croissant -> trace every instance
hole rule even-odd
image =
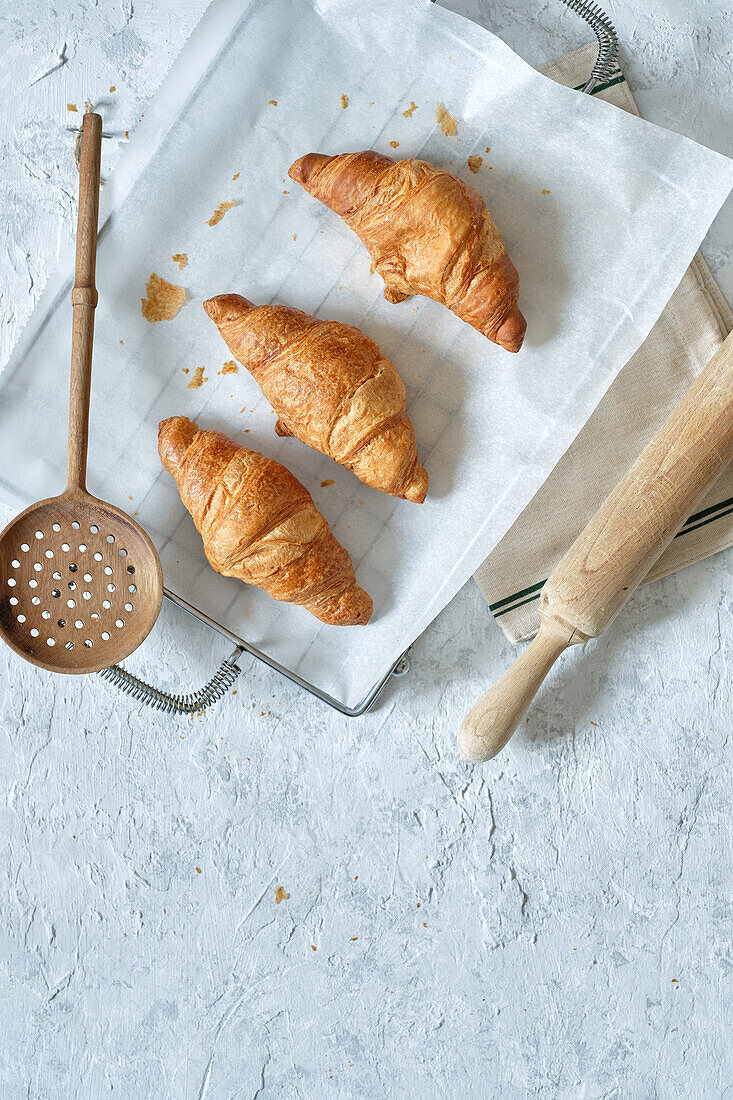
[[[186,417],[174,416],[159,424],[159,455],[164,466],[175,479],[182,500],[201,534],[207,559],[218,573],[236,578],[263,589],[276,599],[301,605],[326,624],[359,625],[367,623],[374,607],[368,594],[357,586],[349,553],[338,543],[304,486],[280,463],[239,445],[220,432],[202,430]]]
[[[480,194],[456,176],[419,159],[394,160],[370,150],[331,157],[313,152],[295,161],[288,172],[292,179],[342,217],[370,252],[374,266],[385,282],[384,298],[397,303],[415,292],[443,304],[495,343],[514,353],[520,349],[527,325],[517,305],[519,280],[499,233]]]
[[[393,495],[421,503],[426,498],[428,474],[418,460],[414,431],[406,412],[405,388],[393,364],[382,355],[377,345],[357,328],[340,322],[319,320],[297,309],[280,305],[256,306],[238,294],[224,294],[205,301],[204,308],[217,325],[232,354],[249,370],[279,418],[275,429],[281,436],[292,435],[353,471],[362,482]]]

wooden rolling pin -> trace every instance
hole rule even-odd
[[[731,333],[617,486],[577,538],[544,585],[540,604],[541,628],[531,644],[467,715],[458,732],[459,754],[469,762],[482,762],[495,756],[511,737],[552,665],[569,645],[586,642],[605,630],[677,533],[703,496],[733,458],[733,337]]]

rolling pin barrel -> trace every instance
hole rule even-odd
[[[606,628],[649,571],[718,476],[733,459],[733,339],[730,335],[560,562],[542,591],[541,608],[546,614],[570,624],[587,637],[597,637]]]
[[[599,636],[621,609],[719,475],[733,459],[733,337],[731,333],[609,497],[604,502],[559,563],[543,588],[540,604],[541,628],[531,645],[470,711],[458,732],[458,747],[464,759],[475,763],[493,757],[509,739],[555,660],[567,646]]]

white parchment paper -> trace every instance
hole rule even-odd
[[[134,513],[157,543],[169,589],[347,704],[354,705],[452,597],[524,508],[654,323],[733,184],[733,161],[540,76],[489,32],[424,0],[215,0],[167,80],[103,194],[88,485],[91,490]],[[517,357],[499,349],[437,304],[421,299],[388,305],[366,252],[341,221],[287,179],[289,163],[306,151],[339,152],[365,148],[428,159],[458,172],[485,196],[520,275],[520,304],[528,320],[528,339]],[[408,388],[408,407],[431,484],[422,507],[369,490],[346,471],[296,441],[275,436],[273,416],[248,373],[220,374],[229,352],[200,306],[205,296],[239,291],[258,303],[277,301],[358,325],[393,359]],[[157,421],[179,412],[282,461],[304,482],[354,561],[358,578],[375,600],[374,619],[366,628],[326,628],[306,613],[210,570],[198,536],[156,454]],[[0,494],[21,506],[60,489],[64,481],[72,255],[44,295],[0,382]],[[150,324],[141,315],[140,300],[151,271],[185,286],[189,299],[173,321]],[[459,123],[455,137],[444,136],[434,116],[440,100]],[[237,202],[217,226],[206,225],[215,207],[225,199]],[[201,365],[206,379],[200,389],[186,387]],[[170,256],[187,252],[188,264],[181,272]],[[483,158],[478,174],[467,169],[469,155]]]

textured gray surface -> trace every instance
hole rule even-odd
[[[0,650],[1,881],[0,1094],[4,1100],[103,1097],[210,1100],[289,1097],[647,1098],[719,1098],[732,1093],[733,1065],[723,1037],[730,1028],[730,676],[733,657],[733,559],[728,553],[639,592],[607,637],[567,656],[522,731],[494,765],[470,769],[455,758],[454,728],[472,700],[512,656],[473,585],[467,585],[414,648],[412,670],[365,719],[342,720],[258,666],[247,663],[236,694],[199,719],[168,719],[140,709],[94,680],[53,679]],[[139,3],[22,0],[0,14],[2,231],[7,257],[0,266],[0,337],[4,357],[72,229],[76,183],[65,140],[66,102],[103,101],[109,128],[130,130],[205,5],[202,1]],[[633,0],[614,11],[637,100],[644,115],[730,154],[733,20],[723,3]],[[586,40],[584,30],[558,4],[453,2],[452,6],[486,23],[535,65]],[[169,609],[130,667],[169,685],[203,681],[227,648],[208,631]],[[729,299],[733,296],[733,203],[726,204],[703,250]]]

